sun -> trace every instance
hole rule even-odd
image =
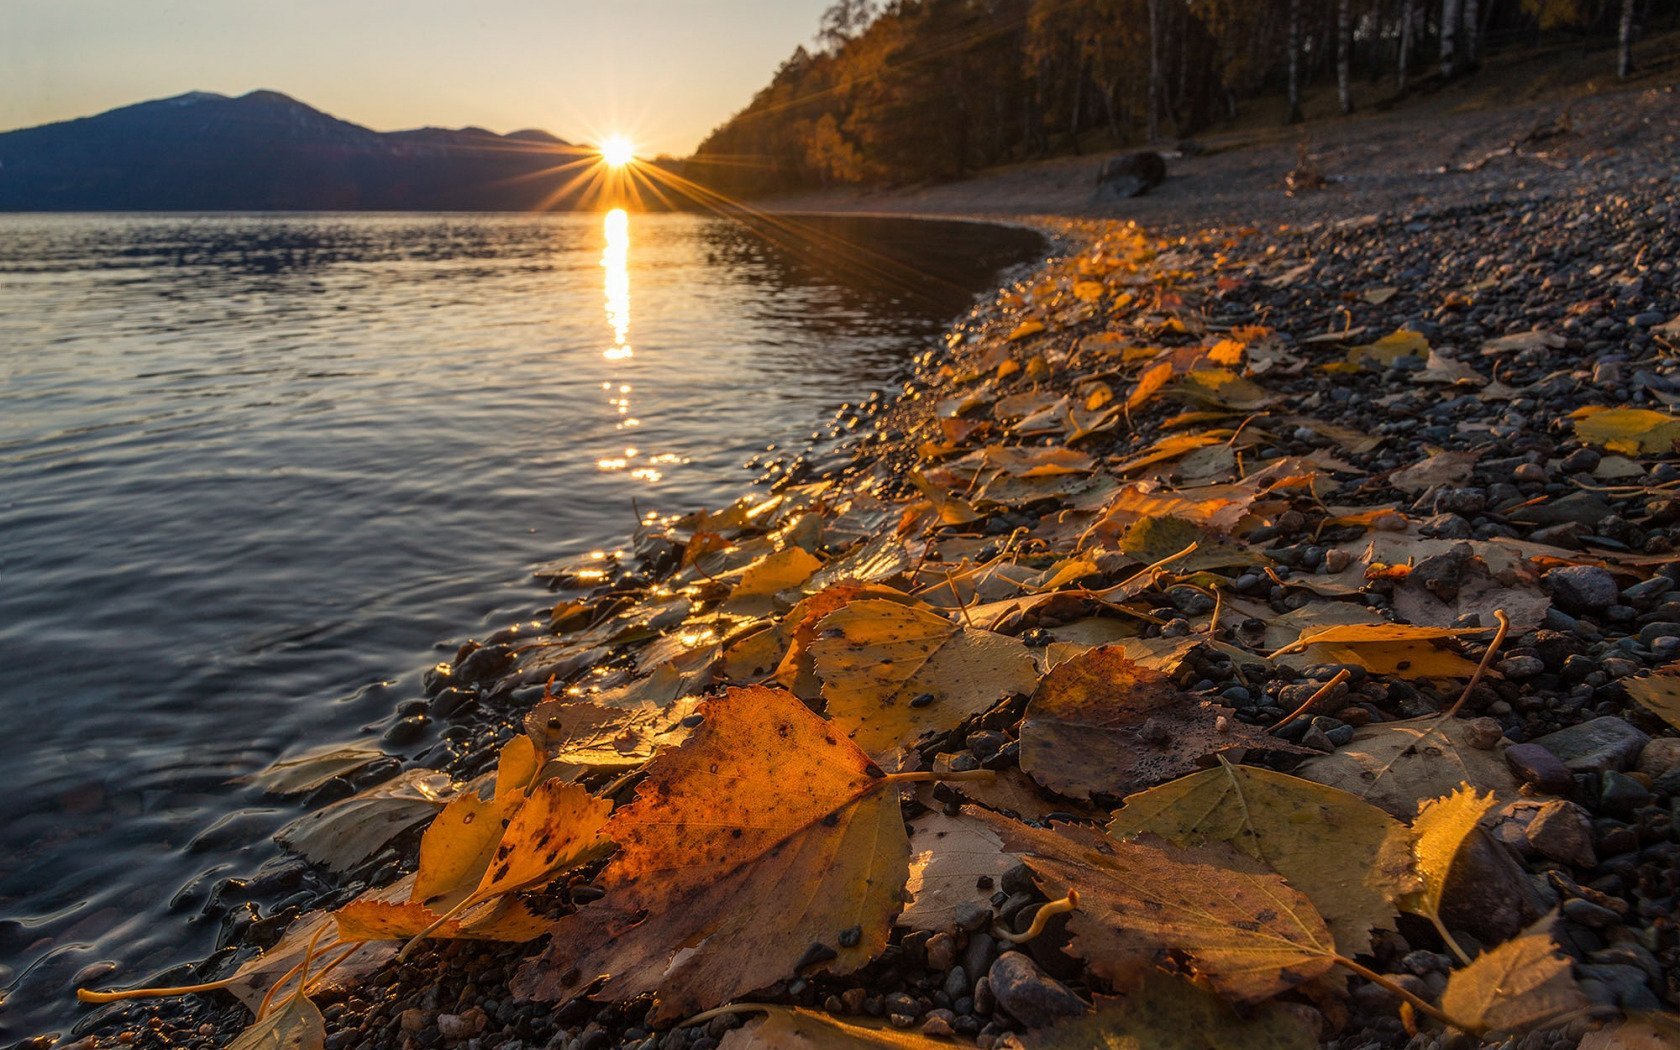
[[[610,168],[620,168],[633,162],[635,158],[635,146],[627,137],[620,135],[613,135],[605,138],[599,145],[599,151],[602,162]]]

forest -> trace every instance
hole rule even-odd
[[[1675,10],[1654,0],[891,0],[837,0],[824,14],[813,48],[798,47],[748,106],[710,134],[685,166],[691,176],[722,192],[749,195],[854,184],[890,185],[952,179],[989,166],[1084,150],[1176,140],[1237,121],[1257,97],[1281,98],[1287,121],[1300,121],[1303,92],[1333,83],[1341,112],[1353,112],[1357,95],[1382,103],[1475,73],[1486,55],[1519,47],[1602,50],[1607,71],[1625,78],[1632,72],[1632,44],[1654,21],[1674,22]]]

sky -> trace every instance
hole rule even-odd
[[[706,133],[743,107],[797,45],[809,44],[829,0],[0,0],[0,131],[82,116],[132,103],[200,89],[234,95],[261,88],[281,91],[328,113],[379,130],[477,125],[502,133],[535,126],[577,143],[626,134],[642,154],[688,155]]]

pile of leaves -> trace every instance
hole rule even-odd
[[[1405,510],[1413,495],[1462,482],[1465,457],[1444,453],[1377,477],[1358,464],[1383,438],[1300,415],[1266,385],[1279,376],[1354,374],[1407,355],[1423,359],[1420,382],[1471,383],[1474,371],[1408,331],[1357,344],[1353,334],[1292,345],[1265,328],[1212,324],[1207,307],[1231,289],[1131,228],[1108,229],[1006,296],[991,320],[952,337],[932,394],[902,410],[845,470],[718,510],[647,522],[632,554],[546,568],[568,590],[543,634],[506,641],[496,652],[500,688],[547,683],[491,772],[468,784],[416,770],[307,815],[281,835],[286,846],[337,871],[356,867],[406,830],[424,825],[411,875],[296,921],[281,940],[224,980],[186,988],[81,994],[92,999],[224,989],[250,1006],[254,1022],[235,1046],[321,1047],[326,1027],[310,996],[349,986],[426,938],[547,941],[523,963],[514,993],[543,1002],[648,1000],[656,1026],[732,1010],[764,1014],[724,1046],[950,1046],[949,1031],[911,1031],[787,1004],[793,980],[859,973],[908,933],[957,933],[999,905],[997,879],[1024,863],[1038,899],[1000,939],[1051,938],[1077,967],[1088,1011],[1016,1033],[1022,1047],[1313,1047],[1349,1024],[1349,987],[1375,982],[1407,1025],[1491,1038],[1559,1025],[1588,1013],[1548,913],[1502,943],[1484,943],[1449,924],[1448,896],[1494,809],[1525,794],[1475,706],[1508,633],[1533,630],[1550,604],[1539,578],[1549,569],[1587,563],[1638,576],[1662,560],[1521,541],[1432,539]],[[1377,940],[1404,915],[1457,961],[1438,996],[1427,996],[1373,969]],[[1624,458],[1673,453],[1680,417],[1602,406],[1576,414],[1578,436]],[[1402,680],[1439,703],[1409,719],[1372,714],[1343,741],[1312,734],[1314,713],[1355,706],[1354,675],[1364,685]],[[1324,665],[1340,668],[1272,724],[1255,724],[1210,685],[1233,677],[1255,688]],[[262,781],[274,792],[307,792],[370,757],[351,749],[275,767]],[[1662,1045],[1677,1022],[1652,1014],[1618,1021],[1588,1037],[1598,1047]],[[1680,670],[1636,682],[1635,696],[1680,727]],[[1313,565],[1269,544],[1285,532],[1310,533],[1323,551]],[[1308,454],[1276,454],[1278,434],[1310,437]]]

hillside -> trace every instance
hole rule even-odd
[[[480,128],[430,128],[382,133],[334,117],[274,91],[255,91],[237,98],[200,91],[115,109],[94,116],[0,134],[0,210],[523,210],[541,207],[565,209],[578,203],[576,191],[548,200],[568,177],[552,170],[573,160],[581,150],[544,131],[526,130],[502,136]]]

